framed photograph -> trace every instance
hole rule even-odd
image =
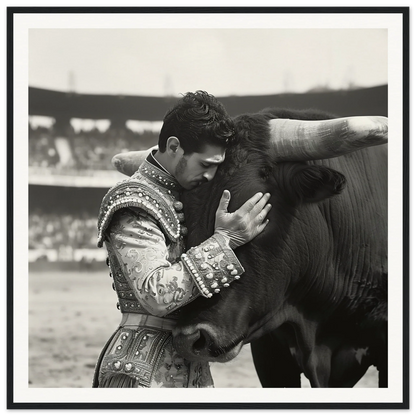
[[[7,409],[409,409],[409,8],[405,7],[290,7],[8,7],[7,12],[7,272],[8,317],[7,340]],[[261,244],[261,235],[228,254],[239,259],[245,273],[234,283],[234,266],[229,289],[226,277],[206,288],[194,268],[213,267],[221,263],[190,265],[179,256],[172,263],[187,270],[199,298],[180,307],[174,321],[154,315],[140,302],[131,282],[120,288],[106,247],[97,247],[97,220],[107,191],[128,177],[112,157],[157,146],[165,115],[186,93],[199,91],[215,96],[232,119],[239,159],[228,150],[205,182],[226,180],[231,190],[230,214],[237,209],[233,204],[251,190],[271,193],[267,244]],[[180,253],[191,253],[189,241],[198,241],[203,226],[214,232],[214,216],[220,195],[206,193],[204,203],[187,205],[186,188],[178,197],[186,215],[175,238],[189,245]],[[123,352],[127,337],[120,319],[137,319],[141,319],[132,336],[138,339],[143,317],[154,324],[137,346],[136,357]],[[141,387],[136,394],[125,388],[102,389],[104,370],[116,374],[105,387]],[[169,229],[163,222],[167,250],[172,250]],[[315,149],[317,141],[326,141],[326,154]],[[166,304],[172,286],[180,284],[176,279],[163,293]],[[297,155],[298,137],[309,139]],[[179,170],[165,169],[166,174],[180,179]],[[173,345],[171,361],[167,360],[167,345]]]

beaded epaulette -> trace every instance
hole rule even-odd
[[[168,204],[161,193],[143,183],[138,179],[131,178],[119,183],[109,190],[102,200],[98,220],[98,247],[102,247],[105,231],[109,224],[114,213],[121,208],[130,207],[135,207],[140,208],[155,218],[159,223],[162,229],[171,241],[176,241],[180,235],[180,222],[177,215]]]

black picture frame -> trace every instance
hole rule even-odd
[[[3,5],[3,130],[3,192],[4,208],[2,213],[3,235],[3,332],[4,336],[3,373],[3,411],[9,415],[118,414],[147,414],[152,415],[173,414],[259,414],[298,415],[302,414],[337,415],[406,415],[414,412],[414,192],[414,7],[406,2],[380,2],[376,3],[356,2],[331,3],[267,2],[49,2],[11,2]],[[21,289],[16,283],[16,242],[19,238],[15,226],[21,212],[16,199],[19,192],[15,179],[19,172],[19,164],[20,139],[15,127],[22,111],[15,105],[26,102],[15,98],[20,89],[27,90],[27,84],[16,75],[16,67],[27,64],[17,61],[17,52],[27,40],[25,36],[32,17],[37,16],[67,15],[82,14],[93,19],[94,15],[149,14],[213,14],[217,15],[242,14],[248,17],[261,14],[292,14],[300,16],[331,15],[347,15],[352,14],[383,17],[383,23],[398,18],[399,23],[396,29],[400,40],[402,61],[391,67],[391,71],[398,71],[395,85],[388,89],[389,109],[393,108],[390,100],[400,97],[398,105],[403,109],[401,116],[389,121],[397,124],[403,135],[401,143],[401,185],[400,191],[403,222],[397,225],[401,230],[402,251],[398,254],[402,264],[401,287],[401,328],[397,333],[402,335],[400,355],[402,359],[394,364],[401,366],[401,399],[393,401],[331,402],[302,400],[285,403],[273,400],[273,391],[268,390],[269,398],[265,400],[234,401],[214,400],[211,396],[207,402],[193,399],[180,401],[157,400],[144,402],[127,402],[122,398],[108,402],[100,402],[93,398],[77,401],[77,391],[65,392],[73,400],[55,402],[54,394],[48,393],[49,401],[36,397],[39,389],[32,389],[28,399],[22,400],[24,393],[17,392],[16,379],[27,379],[27,374],[18,372],[14,364],[22,346],[17,344],[14,337],[17,331],[25,331],[16,319],[15,311],[20,308],[19,293]],[[399,140],[390,140],[390,146],[395,146]],[[23,29],[18,17],[24,17]],[[218,392],[218,398],[223,397],[223,392]]]

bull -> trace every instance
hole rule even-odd
[[[232,196],[228,210],[233,211],[256,192],[270,192],[273,209],[269,214],[270,222],[266,230],[248,244],[238,248],[235,252],[245,269],[244,277],[211,299],[201,297],[184,307],[174,334],[174,342],[179,353],[190,360],[226,362],[236,357],[244,344],[250,343],[255,367],[263,387],[300,387],[301,372],[308,378],[312,387],[353,387],[372,364],[379,370],[379,387],[387,387],[387,145],[373,146],[387,141],[387,120],[383,117],[356,117],[341,119],[320,112],[268,109],[259,113],[242,115],[235,118],[237,144],[227,151],[225,162],[220,166],[213,180],[183,195],[186,222],[189,230],[187,243],[189,247],[197,245],[212,235],[214,229],[215,211],[223,190],[228,189]]]

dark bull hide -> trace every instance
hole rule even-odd
[[[238,145],[227,152],[226,161],[220,167],[214,180],[186,194],[184,198],[185,214],[189,231],[188,246],[194,246],[211,236],[214,230],[215,213],[222,191],[227,188],[231,193],[230,212],[234,210],[258,191],[271,193],[272,210],[269,214],[270,222],[265,231],[250,243],[237,249],[236,253],[246,270],[242,278],[210,299],[201,297],[184,308],[178,327],[174,332],[176,347],[181,354],[190,360],[227,361],[235,357],[244,343],[251,343],[256,369],[263,387],[300,387],[300,373],[304,373],[313,387],[352,387],[363,376],[370,365],[378,366],[380,387],[387,385],[387,146],[383,145],[364,149],[336,158],[314,161],[273,163],[270,156],[267,121],[271,118],[324,119],[329,115],[274,110],[254,115],[244,115],[236,118]]]

